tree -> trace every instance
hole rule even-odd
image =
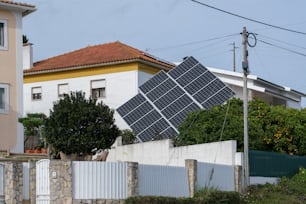
[[[64,95],[64,97],[55,103],[52,110],[50,112],[50,116],[46,119],[45,128],[44,128],[47,141],[52,146],[56,153],[61,151],[66,154],[70,154],[75,153],[79,154],[81,153],[86,154],[90,153],[93,148],[104,149],[110,148],[113,143],[120,132],[116,125],[114,123],[114,111],[102,102],[97,103],[97,100],[92,98],[86,99],[85,97],[85,93],[79,92],[72,92],[72,93]]]
[[[305,134],[306,130],[306,108],[300,111],[292,108],[287,108],[283,106],[270,106],[264,102],[259,100],[249,101],[249,116],[248,120],[249,130],[249,148],[255,150],[264,150],[289,153],[290,154],[306,155],[306,138]],[[242,152],[243,148],[243,102],[239,99],[230,99],[227,104],[214,107],[210,109],[197,111],[190,114],[179,128],[180,133],[177,139],[177,145],[187,145],[211,142],[223,140],[237,140],[237,149]]]
[[[27,117],[21,118],[19,118],[19,122],[23,124],[24,128],[24,133],[26,137],[24,141],[24,143],[26,143],[30,137],[37,137],[37,141],[39,139],[38,137],[41,132],[41,130],[46,118],[46,115],[42,113],[29,113],[28,112]],[[31,147],[32,149],[34,144],[32,142]]]
[[[136,134],[132,131],[128,129],[123,130],[121,132],[122,140],[122,144],[124,145],[137,143],[137,141]]]

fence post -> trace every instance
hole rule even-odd
[[[241,193],[242,193],[242,167],[241,165],[235,165],[234,168],[234,175],[235,191]]]
[[[32,204],[36,204],[36,162],[32,161],[30,161],[29,164],[29,170],[30,174],[29,178],[30,186],[29,184],[30,198],[30,203]]]
[[[12,204],[18,204],[23,202],[23,167],[21,162],[10,162],[5,164],[5,203]]]
[[[127,169],[128,177],[128,193],[127,191],[128,197],[134,196],[138,196],[139,195],[138,180],[138,163],[134,162],[128,162],[128,171]]]
[[[185,167],[187,168],[188,174],[189,191],[190,197],[193,197],[195,193],[197,184],[197,160],[187,159],[185,161]]]
[[[67,161],[57,160],[50,160],[49,172],[50,182],[50,203],[55,203],[72,204],[73,197],[72,192],[72,161],[68,160]]]

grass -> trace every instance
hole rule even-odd
[[[285,178],[287,177],[282,178],[280,182],[276,185],[268,184],[262,185],[250,186],[246,194],[243,196],[243,200],[248,204],[275,204],[273,203],[282,204],[299,204],[306,203],[306,171],[304,168],[300,168],[297,174],[290,178]]]

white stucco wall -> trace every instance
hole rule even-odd
[[[196,145],[192,145],[179,147],[173,147],[172,140],[167,139],[161,140],[148,142],[129,145],[118,146],[116,142],[113,147],[109,152],[107,159],[107,161],[127,161],[138,162],[142,164],[164,165],[179,166],[185,166],[185,159],[194,159],[199,161],[197,162],[217,163],[215,164],[233,165],[235,164],[236,142],[232,140],[228,141],[209,143]]]
[[[153,76],[150,74],[138,71],[129,71],[127,72],[114,73],[108,74],[91,76],[48,81],[32,83],[24,83],[24,116],[27,113],[34,113],[41,112],[49,116],[50,109],[52,109],[54,102],[58,100],[58,84],[62,84],[67,83],[70,91],[84,91],[88,98],[90,94],[90,84],[91,80],[106,79],[106,98],[101,100],[112,109],[116,109],[138,93],[138,86],[140,85]],[[32,87],[42,87],[42,100],[31,100],[31,93]],[[127,129],[129,128],[125,121],[121,118],[117,112],[115,112],[115,116],[116,123],[120,129]]]

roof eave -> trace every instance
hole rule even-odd
[[[35,6],[31,5],[20,5],[3,2],[0,2],[0,7],[1,7],[11,10],[21,12],[23,17],[35,11],[36,11],[36,10]]]
[[[38,71],[24,72],[24,76],[27,76],[39,74],[52,73],[57,72],[74,70],[81,69],[93,68],[103,66],[114,65],[118,64],[135,62],[139,62],[156,67],[160,69],[167,70],[167,71],[172,69],[168,67],[141,59],[128,59],[130,60],[125,60],[110,62],[94,64],[87,65],[83,65],[70,67],[66,67],[55,69],[51,69]]]

